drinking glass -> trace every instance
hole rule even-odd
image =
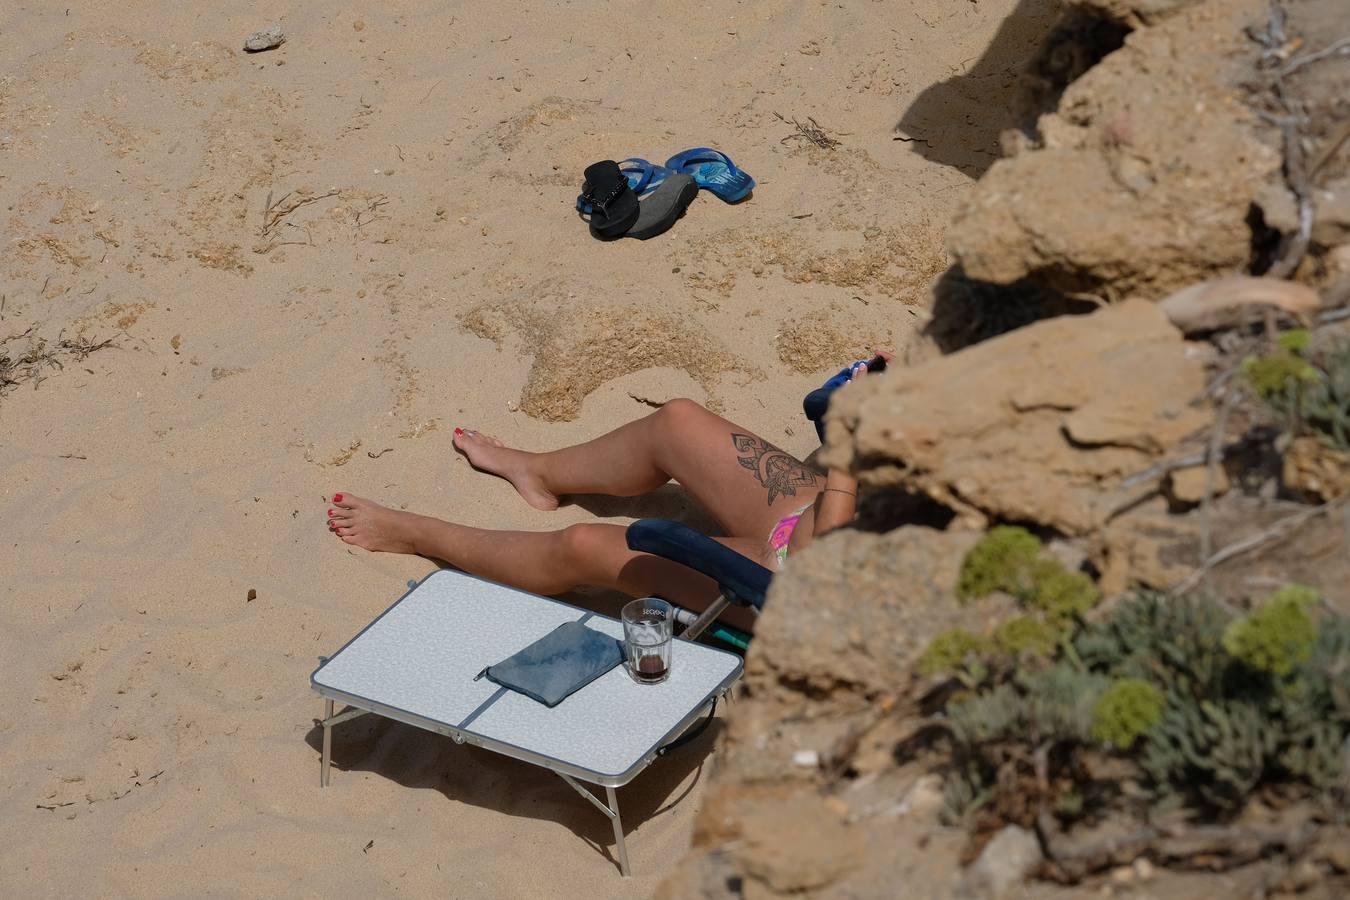
[[[668,677],[672,660],[674,617],[674,609],[671,604],[658,598],[650,597],[633,600],[624,606],[621,615],[624,632],[624,649],[627,668],[631,676],[640,683],[653,684],[662,682]]]

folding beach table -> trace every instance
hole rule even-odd
[[[321,786],[329,784],[332,726],[367,713],[374,713],[554,771],[612,821],[621,873],[631,874],[615,789],[630,782],[657,758],[660,750],[688,729],[741,675],[743,660],[734,653],[676,638],[669,678],[656,686],[636,683],[621,664],[551,708],[476,675],[568,621],[581,620],[588,627],[622,639],[621,622],[561,602],[449,570],[440,570],[425,578],[318,667],[311,676],[312,687],[325,701]],[[605,787],[606,803],[578,782]],[[350,707],[334,715],[335,700]]]

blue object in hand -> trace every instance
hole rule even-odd
[[[879,372],[885,370],[885,357],[878,356],[872,359],[856,361],[843,369],[824,383],[821,387],[811,392],[804,398],[803,405],[805,415],[814,425],[819,439],[823,445],[825,435],[823,419],[828,409],[830,398],[834,391],[850,381],[852,372],[857,366],[866,364],[869,372]]]

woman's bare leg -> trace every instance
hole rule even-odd
[[[539,532],[488,530],[464,526],[429,517],[390,509],[346,493],[335,495],[329,514],[330,527],[346,543],[374,551],[408,553],[445,561],[466,572],[540,594],[553,595],[587,584],[617,590],[634,597],[658,595],[694,610],[703,610],[719,593],[712,579],[666,559],[628,549],[623,526],[599,523],[577,524],[557,531]],[[736,551],[762,562],[762,540],[726,538],[719,540]],[[728,614],[727,621],[745,629],[751,624],[748,615]]]
[[[491,438],[457,429],[454,441],[476,467],[510,480],[525,500],[537,508],[554,509],[561,495],[589,493],[637,497],[673,479],[686,488],[733,536],[766,539],[776,521],[814,500],[823,481],[798,460],[746,430],[714,414],[690,400],[679,399],[668,402],[658,411],[583,444],[549,452],[533,453],[507,448]]]

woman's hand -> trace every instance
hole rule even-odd
[[[813,536],[818,536],[852,521],[856,512],[857,490],[857,480],[845,472],[832,470],[827,473],[825,485],[817,496],[816,503]],[[868,373],[867,362],[860,362],[849,371],[849,381],[840,387],[844,389]],[[890,351],[877,349],[874,354],[890,364],[894,357]]]
[[[853,366],[849,374],[849,381],[843,386],[845,387],[864,376],[868,373],[868,366],[866,362],[861,362]],[[885,361],[888,367],[895,357],[892,351],[881,349],[874,349],[874,357],[880,357]]]

